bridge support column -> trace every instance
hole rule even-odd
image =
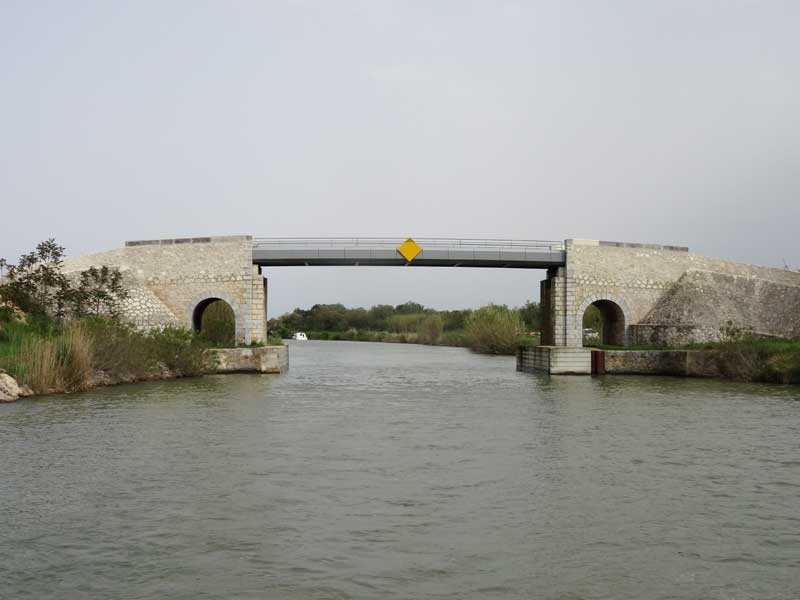
[[[249,284],[251,294],[249,305],[249,312],[246,317],[247,321],[244,328],[244,339],[240,341],[245,344],[254,343],[261,343],[266,342],[267,338],[266,312],[267,294],[267,285],[266,281],[261,274],[261,268],[256,265],[251,265],[251,277]]]
[[[574,310],[575,300],[574,283],[567,275],[567,270],[564,266],[549,270],[547,279],[543,280],[540,285],[540,299],[542,307],[542,337],[541,341],[542,345],[558,346],[581,347],[582,343],[580,323],[580,317],[575,314]]]
[[[563,313],[564,309],[563,289],[564,285],[563,268],[548,269],[547,279],[540,282],[540,299],[542,311],[542,321],[541,344],[551,346],[564,345]]]
[[[571,254],[572,244],[573,240],[565,240],[565,253],[566,265],[564,268],[564,289],[563,293],[564,301],[564,346],[575,348],[583,348],[583,329],[582,324],[583,312],[577,310],[576,293],[575,266]]]

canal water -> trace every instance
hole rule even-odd
[[[0,407],[0,599],[204,599],[486,598],[607,599],[800,599],[800,389],[654,377],[554,377],[514,372],[514,358],[478,356],[462,349],[344,342],[293,343],[290,373],[278,376],[220,376],[101,389],[82,394],[24,401]]]

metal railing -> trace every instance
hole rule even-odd
[[[293,238],[254,238],[253,243],[254,247],[259,249],[324,248],[396,248],[408,238],[400,237],[295,237]],[[421,248],[454,249],[460,248],[473,250],[488,249],[495,250],[502,249],[552,251],[564,250],[564,241],[493,239],[430,238],[429,238],[412,238]]]

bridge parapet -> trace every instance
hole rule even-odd
[[[556,241],[493,239],[424,238],[413,239],[423,250],[411,261],[404,259],[396,250],[406,239],[385,237],[337,237],[331,238],[305,237],[301,238],[255,238],[253,245],[253,263],[263,266],[367,265],[378,266],[456,266],[507,268],[550,268],[565,264],[564,242]]]
[[[257,238],[253,238],[254,247],[324,248],[346,248],[350,247],[395,249],[407,239],[402,237],[301,237],[279,238]],[[473,249],[537,249],[564,250],[564,241],[522,240],[515,240],[502,238],[414,238],[415,242],[423,247],[458,249],[468,248]]]

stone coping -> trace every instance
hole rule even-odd
[[[252,241],[253,237],[248,235],[233,235],[229,236],[212,236],[206,237],[178,238],[151,240],[137,240],[125,242],[125,247],[132,247],[150,245],[165,245],[186,244],[239,242]]]
[[[663,250],[688,253],[690,248],[684,246],[666,245],[639,243],[627,242],[581,239],[568,239],[566,242],[575,246],[591,246],[612,247],[657,250]]]

